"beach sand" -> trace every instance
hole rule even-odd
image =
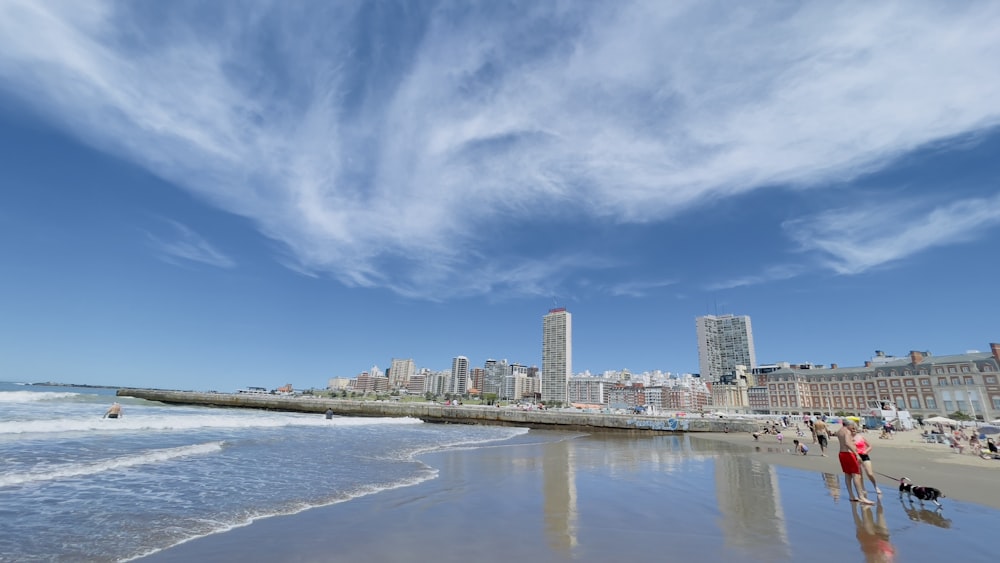
[[[891,480],[881,481],[885,499],[875,508],[863,508],[847,501],[836,456],[794,456],[772,439],[755,442],[749,434],[629,436],[607,434],[576,436],[568,433],[531,431],[531,442],[428,454],[420,458],[440,472],[437,478],[413,486],[385,491],[338,504],[259,520],[248,526],[196,539],[141,559],[147,563],[202,561],[336,562],[475,562],[481,563],[648,560],[753,562],[796,561],[843,563],[847,561],[924,561],[947,557],[982,561],[993,557],[992,537],[1000,526],[1000,501],[996,492],[1000,463],[949,453],[948,447],[916,445],[904,432],[893,441],[875,440],[872,455],[876,470],[892,475],[903,471],[917,483],[940,487],[948,497],[944,511],[934,511],[902,503]]]
[[[866,431],[867,441],[873,446],[870,454],[878,485],[884,494],[898,495],[898,480],[889,478],[908,477],[915,485],[939,488],[950,499],[981,504],[1000,510],[1000,460],[985,460],[971,453],[967,448],[961,455],[943,444],[925,444],[917,430],[897,432],[893,439],[879,439],[876,431]],[[755,456],[770,463],[806,470],[827,472],[842,476],[837,456],[839,447],[837,438],[831,438],[826,457],[821,457],[819,445],[812,443],[810,434],[799,439],[793,430],[784,434],[783,443],[779,444],[774,435],[762,435],[757,442],[749,434],[697,434],[699,438],[724,442],[753,448]],[[808,455],[793,455],[787,451],[794,448],[792,439],[798,439],[810,447]],[[867,478],[865,484],[870,495],[874,490]],[[830,429],[835,431],[839,426]]]

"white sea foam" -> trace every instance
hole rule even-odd
[[[424,465],[424,469],[420,474],[391,483],[377,484],[367,484],[345,492],[336,498],[322,502],[312,503],[299,503],[294,506],[278,511],[256,513],[231,522],[220,522],[210,530],[192,535],[171,545],[147,550],[134,556],[122,560],[124,563],[140,559],[176,546],[204,537],[225,532],[252,524],[257,521],[277,516],[285,516],[297,514],[310,509],[337,504],[386,491],[413,486],[438,477],[440,470]]]
[[[118,419],[106,419],[97,417],[7,421],[0,423],[0,435],[11,434],[83,432],[102,431],[114,432],[125,431],[161,431],[211,429],[270,428],[294,426],[320,427],[324,426],[343,427],[362,426],[423,424],[421,420],[409,417],[393,418],[367,418],[341,417],[328,420],[319,415],[276,415],[268,413],[262,416],[217,414],[195,415],[164,415],[160,414],[140,415],[128,415]]]
[[[159,463],[182,457],[215,453],[221,450],[224,442],[215,441],[208,443],[148,451],[142,453],[86,464],[71,464],[52,468],[47,470],[16,474],[0,475],[0,487],[15,486],[34,482],[51,481],[68,478],[85,476],[142,465]]]
[[[63,399],[80,395],[79,393],[67,392],[45,392],[23,391],[0,391],[0,403],[22,403],[42,401],[47,401]]]

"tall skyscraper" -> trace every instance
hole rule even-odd
[[[565,404],[567,400],[568,381],[572,373],[572,316],[565,308],[553,308],[543,318],[543,341],[541,385],[541,397],[544,402],[560,403]]]
[[[451,374],[451,378],[448,386],[449,392],[460,395],[464,395],[467,391],[469,372],[469,363],[468,358],[462,356],[458,356],[453,359]]]
[[[750,316],[725,315],[721,316],[707,315],[696,318],[696,327],[698,342],[700,376],[704,382],[717,383],[723,375],[733,372],[737,365],[743,365],[749,371],[757,367]]]

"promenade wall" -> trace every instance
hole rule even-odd
[[[126,388],[117,390],[117,395],[167,403],[221,407],[261,409],[280,411],[323,414],[329,407],[336,415],[362,417],[410,417],[433,423],[476,424],[526,427],[539,429],[568,430],[592,432],[624,432],[638,434],[673,432],[750,432],[755,428],[751,422],[698,416],[671,418],[659,416],[625,415],[583,412],[536,410],[523,410],[512,407],[501,408],[476,405],[450,406],[429,402],[359,401],[301,396],[288,396],[264,394],[232,394]]]

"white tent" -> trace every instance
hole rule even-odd
[[[936,416],[924,420],[925,423],[938,424],[959,425],[958,421],[946,417],[940,416]]]

